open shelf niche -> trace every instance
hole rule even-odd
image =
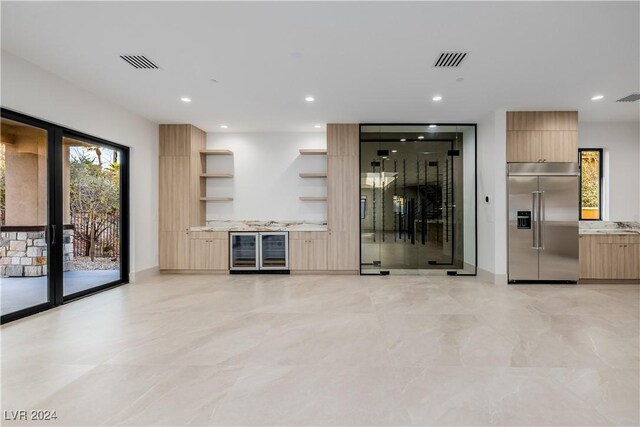
[[[327,155],[327,149],[299,149],[300,155]],[[300,172],[299,175],[302,178],[327,178],[327,172]],[[305,201],[327,201],[327,196],[300,196],[298,200]]]
[[[222,196],[206,196],[206,185],[207,179],[231,179],[235,175],[228,173],[207,172],[207,160],[208,156],[233,156],[233,151],[226,149],[204,149],[199,151],[200,156],[199,193],[201,202],[222,202],[233,201],[234,197]],[[206,208],[203,210],[206,223]]]
[[[327,153],[327,149],[300,149],[299,152],[302,155],[326,155]]]

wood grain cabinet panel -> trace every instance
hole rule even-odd
[[[229,244],[228,239],[212,239],[190,238],[190,256],[189,269],[194,270],[227,270],[229,265]]]
[[[507,162],[578,162],[578,140],[576,131],[507,131]]]
[[[160,231],[186,231],[189,227],[189,169],[190,158],[186,156],[164,156],[159,158],[159,223]]]
[[[625,280],[640,279],[640,236],[628,235],[581,235],[580,240],[580,277],[584,279],[598,279]]]
[[[542,132],[538,131],[507,131],[507,162],[537,162],[541,161],[543,157],[542,148]]]
[[[541,156],[544,161],[549,162],[578,162],[578,140],[577,131],[541,131]]]
[[[184,124],[182,125],[167,125],[161,124],[159,127],[159,154],[161,157],[166,156],[191,156],[190,139],[191,125]]]
[[[185,231],[161,231],[159,234],[159,268],[162,270],[177,270],[189,268],[189,233]]]
[[[327,239],[290,239],[289,242],[290,269],[293,271],[320,271],[327,270]]]
[[[360,257],[359,252],[360,247],[359,242],[359,235],[358,231],[331,231],[328,233],[327,258],[327,269],[331,271],[338,271],[342,270],[355,271],[359,270]]]
[[[327,155],[344,157],[346,156],[355,157],[359,156],[359,124],[327,124]]]
[[[327,269],[337,271],[343,270],[357,271],[359,267],[359,189],[360,182],[359,173],[359,126],[355,124],[328,124],[327,129],[327,219],[328,226],[327,243]]]
[[[191,231],[190,234],[191,239],[228,239],[228,232],[222,231],[212,232],[214,231]]]
[[[537,130],[554,131],[558,130],[567,131],[578,131],[578,111],[511,111],[507,113],[507,131],[528,131]]]
[[[327,217],[328,227],[330,231],[353,231],[358,230],[359,224],[359,175],[358,161],[357,157],[345,157],[329,156],[328,161],[328,168],[327,191],[328,195],[327,212]]]
[[[327,231],[313,231],[311,232],[289,232],[289,240],[327,240]]]
[[[507,162],[578,162],[578,113],[574,111],[517,111],[515,112],[507,112]]]

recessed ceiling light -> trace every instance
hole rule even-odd
[[[398,150],[392,150],[391,152],[393,153],[397,153]]]
[[[210,78],[209,81],[213,83],[217,83],[218,82],[217,79],[213,78]]]
[[[420,135],[421,136],[418,136],[419,141],[420,140],[424,139],[424,136]]]
[[[320,129],[322,126],[318,124],[314,126],[315,128]]]
[[[316,101],[314,100],[316,99],[312,96],[307,96],[306,98],[305,96],[305,101],[310,102]]]
[[[430,127],[428,128],[435,128],[438,126],[434,124],[432,124],[428,126]]]
[[[182,97],[180,100],[185,103],[190,103],[191,101],[191,99],[187,97]]]
[[[604,95],[596,95],[592,97],[591,100],[596,101],[596,100],[600,100],[604,98]]]
[[[226,129],[228,128],[228,125],[223,125],[225,124],[219,126],[221,127],[219,128]]]
[[[440,101],[442,100],[442,96],[438,95],[437,95],[433,97],[432,100],[438,102],[436,101]]]
[[[406,140],[407,139],[404,138],[400,139],[400,142],[405,142]]]

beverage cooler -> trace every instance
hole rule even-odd
[[[289,273],[288,258],[288,232],[232,232],[230,235],[230,270],[232,273],[253,272]]]

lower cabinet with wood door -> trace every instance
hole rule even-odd
[[[586,234],[580,236],[580,279],[625,280],[640,281],[640,235],[628,234]]]
[[[229,240],[227,232],[190,232],[190,249],[189,270],[215,271],[220,270],[228,270],[229,266]]]
[[[185,231],[160,231],[159,236],[159,266],[160,270],[181,270],[189,268],[189,259],[190,255],[189,250],[189,233],[186,229]]]
[[[289,232],[289,265],[291,271],[322,271],[327,270],[327,232]]]

